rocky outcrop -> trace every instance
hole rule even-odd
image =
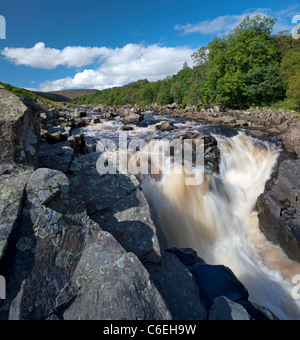
[[[259,214],[258,215],[261,229],[267,238],[275,244],[279,244],[289,257],[294,260],[300,261],[300,159],[285,159],[279,161],[278,169],[274,171],[273,175],[266,185],[264,193],[259,197],[257,205]]]
[[[56,299],[56,309],[62,310],[62,317],[66,320],[160,320],[169,320],[171,316],[161,296],[158,291],[150,280],[149,274],[138,259],[133,253],[127,253],[113,237],[111,234],[99,230],[88,238],[82,255],[71,280],[63,289]]]
[[[222,296],[215,299],[213,304],[209,312],[209,316],[208,319],[212,321],[213,321],[226,320],[224,321],[233,320],[246,321],[253,320],[253,319],[248,313],[243,306],[234,302],[223,296]]]
[[[0,89],[0,157],[0,164],[9,163],[16,163],[36,166],[38,159],[38,151],[40,136],[40,118],[39,107],[34,100],[28,99],[22,99],[8,91],[1,86]]]
[[[149,274],[135,254],[126,251],[111,234],[103,231],[99,224],[89,217],[86,211],[89,202],[82,202],[77,189],[73,187],[74,179],[69,180],[66,175],[56,170],[39,169],[31,175],[27,186],[24,206],[21,213],[16,236],[9,248],[9,254],[6,258],[7,298],[0,308],[1,319],[45,319],[52,318],[67,319],[170,319],[171,316],[161,296],[155,286],[151,283]]]
[[[195,279],[181,261],[173,254],[167,251],[162,251],[161,263],[147,263],[145,266],[150,274],[150,278],[157,288],[162,296],[174,320],[207,320],[207,310],[201,303],[200,293]]]
[[[300,121],[298,120],[290,125],[285,133],[280,136],[280,138],[286,151],[290,153],[299,158],[300,158]]]
[[[22,211],[25,187],[33,170],[30,168],[22,166],[6,165],[0,165],[0,262],[5,255],[8,244],[18,224],[21,211]]]
[[[1,271],[7,278],[7,300],[0,302],[0,319],[38,319],[91,320],[104,319],[149,319],[153,320],[186,319],[207,319],[206,309],[201,305],[196,281],[176,256],[161,251],[159,246],[155,228],[151,219],[148,205],[139,188],[139,183],[135,178],[124,175],[110,176],[100,176],[95,169],[95,160],[97,156],[90,154],[72,163],[69,178],[60,171],[42,168],[35,171],[31,176],[26,189],[23,206],[20,211],[14,239],[10,243]]]
[[[167,121],[163,121],[159,123],[154,126],[154,129],[157,131],[170,131],[176,129],[176,126],[171,122]]]
[[[230,269],[224,266],[215,266],[206,264],[204,260],[198,257],[197,253],[191,249],[185,249],[171,248],[166,251],[177,256],[178,258],[194,277],[198,286],[201,305],[208,311],[208,320],[277,320],[277,317],[267,309],[249,301],[249,294],[246,288],[236,277]]]
[[[64,142],[59,142],[52,144],[45,144],[41,145],[39,152],[39,167],[44,167],[58,170],[63,172],[67,174],[68,172],[74,157],[79,155],[83,155],[87,153],[87,147],[83,133],[71,136]]]
[[[45,144],[40,147],[39,154],[39,167],[43,167],[53,169],[55,169],[67,174],[75,154],[75,152],[71,145],[70,141],[65,141],[67,142],[58,143],[51,145]]]
[[[160,260],[160,249],[156,233],[156,229],[150,215],[150,210],[147,202],[143,194],[140,189],[140,184],[136,178],[132,175],[121,174],[100,176],[96,168],[96,164],[99,157],[98,153],[92,153],[74,160],[70,168],[70,179],[73,190],[78,200],[85,203],[88,215],[100,225],[102,229],[111,233],[123,247],[126,251],[135,253],[141,261],[155,263]]]

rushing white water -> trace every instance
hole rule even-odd
[[[185,181],[186,175],[167,174],[162,176],[159,181],[149,178],[143,182],[143,190],[150,204],[155,221],[159,229],[159,237],[164,247],[176,246],[193,248],[208,264],[222,264],[228,266],[248,289],[250,294],[250,300],[268,308],[281,319],[300,319],[300,303],[292,299],[292,291],[291,278],[300,273],[300,265],[288,259],[281,249],[267,241],[259,229],[257,214],[255,208],[258,196],[263,192],[266,183],[276,162],[279,152],[273,145],[260,142],[241,133],[233,138],[216,137],[221,152],[220,175],[212,174],[206,174],[202,185],[187,186]]]

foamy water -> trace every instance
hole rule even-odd
[[[220,175],[212,174],[206,174],[202,185],[186,186],[186,175],[167,174],[162,176],[160,180],[156,181],[149,176],[142,184],[143,190],[151,207],[154,218],[159,230],[159,237],[164,247],[189,247],[195,249],[202,258],[209,264],[222,264],[228,266],[248,289],[250,294],[250,300],[268,308],[281,319],[300,319],[300,303],[294,300],[291,295],[293,287],[290,283],[293,276],[300,274],[300,265],[288,259],[281,249],[267,241],[259,228],[257,215],[255,208],[258,196],[264,191],[265,183],[269,178],[278,157],[279,151],[271,144],[259,142],[241,133],[231,138],[216,136],[221,154]]]

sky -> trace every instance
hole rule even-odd
[[[252,1],[216,0],[212,1],[192,0],[84,0],[53,0],[49,1],[37,0],[0,0],[0,15],[6,19],[6,39],[0,39],[0,81],[24,88],[42,91],[52,91],[77,88],[89,88],[102,89],[115,86],[120,86],[141,79],[155,81],[178,72],[186,62],[193,67],[192,53],[212,41],[214,37],[226,35],[247,16],[262,15],[276,17],[277,22],[274,28],[274,33],[284,30],[292,31],[294,25],[291,21],[295,15],[300,15],[300,4],[293,0]],[[0,20],[0,36],[3,36],[3,27]]]

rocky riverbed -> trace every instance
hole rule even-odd
[[[129,173],[99,175],[96,166],[99,155],[96,151],[97,138],[115,138],[118,131],[127,131],[130,139],[141,137],[145,139],[170,137],[194,140],[201,137],[204,141],[204,157],[208,171],[218,172],[220,152],[214,134],[236,135],[236,128],[243,128],[246,134],[281,143],[284,151],[273,174],[257,204],[262,232],[273,242],[280,245],[292,259],[299,260],[299,177],[299,124],[296,113],[277,115],[272,112],[242,113],[224,112],[219,108],[198,112],[194,111],[180,112],[174,107],[144,110],[134,107],[75,107],[63,106],[59,109],[50,107],[41,102],[17,97],[0,87],[0,140],[1,146],[0,169],[0,274],[6,278],[6,300],[0,300],[0,319],[18,320],[23,319],[71,320],[75,319],[120,320],[157,320],[276,319],[275,315],[267,309],[250,301],[248,290],[228,267],[208,265],[193,249],[163,248],[157,228],[138,179]]]

